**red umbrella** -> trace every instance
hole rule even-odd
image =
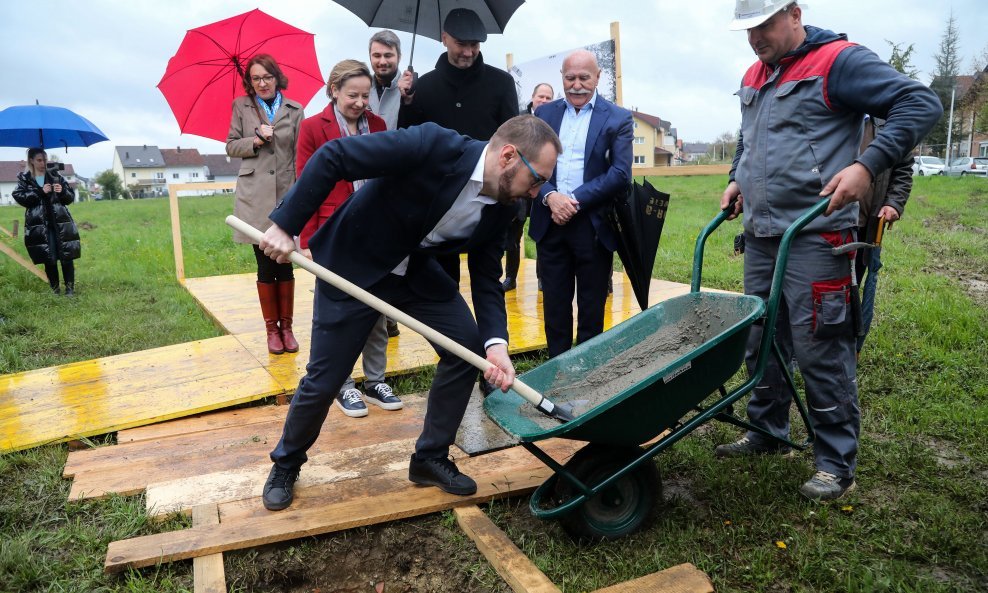
[[[232,113],[232,99],[245,94],[241,81],[245,64],[256,54],[271,54],[289,80],[285,95],[305,105],[324,84],[315,52],[314,36],[255,9],[249,12],[187,31],[177,53],[170,59],[165,73],[157,86],[173,111],[182,132],[222,141],[226,140]]]

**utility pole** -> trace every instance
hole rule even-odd
[[[953,117],[955,92],[956,90],[956,82],[952,89],[950,108],[948,123],[947,145],[946,150],[946,163],[945,168],[950,166],[952,142],[951,141]]]

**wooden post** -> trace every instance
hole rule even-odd
[[[177,190],[172,185],[168,185],[169,201],[171,225],[176,277],[179,283],[184,285],[185,275],[180,226],[180,219]]]
[[[17,238],[18,234],[19,221],[15,219],[15,220],[12,221],[12,237]]]
[[[235,182],[201,182],[195,183],[167,184],[169,199],[174,257],[175,261],[176,277],[179,283],[184,285],[185,276],[184,261],[181,238],[179,205],[178,204],[178,192],[193,190],[216,190],[235,189]]]
[[[223,593],[227,591],[224,566],[222,552],[193,558],[194,580],[194,593]],[[205,504],[197,506],[192,509],[193,522],[194,526],[219,524],[218,509],[216,504]]]
[[[620,106],[623,106],[622,73],[621,62],[620,39],[620,31],[619,22],[615,21],[610,24],[611,37],[614,43],[615,61],[615,103]]]
[[[513,66],[513,55],[512,53],[508,53],[507,55],[506,53],[506,68],[510,73],[510,71]]]

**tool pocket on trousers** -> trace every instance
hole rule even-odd
[[[850,313],[850,277],[839,279],[822,281],[812,283],[813,310],[812,328],[814,337],[818,339],[832,338],[850,333],[852,324],[852,317]]]

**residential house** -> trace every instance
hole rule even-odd
[[[167,194],[165,172],[165,164],[163,156],[157,146],[119,146],[115,147],[112,170],[129,190],[134,198],[163,196]]]
[[[682,142],[682,157],[685,162],[696,162],[708,155],[711,149],[711,145],[707,143],[696,143]]]
[[[159,149],[165,164],[165,178],[167,184],[206,182],[207,174],[204,158],[196,149],[178,147],[174,149],[165,148]]]
[[[655,116],[643,113],[633,109],[632,111],[634,128],[633,151],[633,168],[667,166],[674,164],[674,155],[676,148],[676,130],[671,127],[671,123]]]
[[[988,65],[983,70],[971,76],[957,76],[957,90],[955,106],[955,118],[959,118],[961,129],[960,137],[956,146],[956,156],[983,156],[988,157]]]
[[[202,155],[205,163],[207,180],[217,182],[236,182],[237,180],[241,163],[241,159],[236,157],[231,157],[225,154],[209,154]],[[224,190],[224,193],[229,193],[234,190]]]
[[[18,174],[26,170],[26,160],[18,161],[0,161],[0,205],[11,205],[16,203],[13,199],[12,194],[17,185],[17,178]],[[76,189],[79,183],[72,164],[65,164],[61,174],[73,189]]]

